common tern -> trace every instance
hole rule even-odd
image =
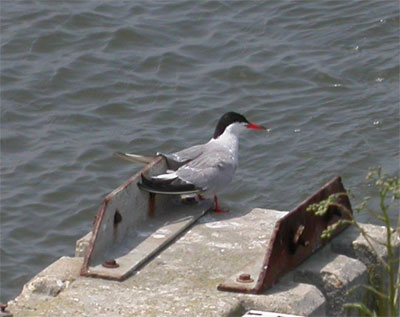
[[[200,199],[205,199],[214,198],[214,212],[227,212],[219,207],[217,195],[232,179],[238,164],[238,157],[239,133],[246,129],[261,130],[266,130],[265,127],[250,122],[241,114],[234,112],[227,112],[219,119],[213,136],[207,143],[193,146],[171,154],[157,153],[165,158],[170,169],[165,173],[147,178],[143,175],[141,182],[137,184],[141,189],[149,192],[163,194],[197,194]],[[125,153],[116,153],[117,156],[136,162],[147,163],[151,161],[153,157],[149,157]]]

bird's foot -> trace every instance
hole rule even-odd
[[[218,213],[227,213],[228,211],[229,210],[220,209],[218,204],[218,200],[217,196],[214,196],[214,203],[215,209],[214,207],[213,212]]]
[[[216,208],[212,210],[213,212],[218,213],[228,213],[229,211],[230,210],[219,209],[221,208]]]

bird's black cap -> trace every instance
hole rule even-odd
[[[226,127],[233,123],[239,123],[243,122],[245,123],[249,123],[249,121],[242,115],[238,113],[234,112],[227,112],[220,118],[217,124],[213,137],[215,139],[219,137],[224,132]]]

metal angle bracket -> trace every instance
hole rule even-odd
[[[81,276],[94,277],[115,280],[123,280],[133,274],[147,263],[156,255],[183,233],[210,209],[212,203],[208,201],[189,206],[177,201],[170,195],[158,195],[150,194],[139,189],[137,185],[141,178],[142,173],[149,176],[165,172],[167,168],[167,162],[161,157],[157,157],[136,174],[123,184],[106,196],[99,209],[93,225],[93,229],[91,237],[81,270]]]
[[[271,287],[281,276],[295,268],[348,226],[347,223],[337,227],[329,239],[327,238],[322,239],[321,234],[327,227],[341,220],[348,220],[352,217],[347,213],[343,212],[340,207],[333,205],[329,207],[327,213],[322,216],[317,216],[312,212],[307,211],[308,206],[326,200],[330,195],[340,193],[346,193],[340,177],[336,177],[321,188],[315,193],[290,212],[276,222],[273,233],[266,251],[264,258],[254,259],[251,264],[239,272],[230,277],[218,286],[218,290],[244,293],[259,294]],[[351,205],[347,195],[339,195],[335,203],[346,208],[352,213]]]

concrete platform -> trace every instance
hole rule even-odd
[[[357,284],[367,282],[367,264],[371,261],[370,256],[365,256],[369,247],[354,228],[349,228],[316,254],[311,257],[291,273],[287,274],[273,287],[261,295],[240,294],[218,291],[217,285],[251,262],[263,257],[276,220],[283,216],[284,212],[257,208],[250,211],[241,213],[209,214],[205,216],[182,236],[140,270],[123,282],[81,277],[79,273],[83,261],[82,257],[62,257],[32,279],[15,300],[9,302],[8,310],[15,316],[229,316],[241,316],[250,310],[259,310],[306,316],[342,316],[344,312],[341,306],[348,298],[344,296],[347,290]],[[375,226],[367,225],[364,227],[378,239],[384,238],[384,232]],[[81,255],[85,248],[87,237],[78,242],[76,255]],[[360,300],[364,294],[360,290],[353,293],[351,300]],[[379,252],[384,252],[384,248],[378,244]]]

